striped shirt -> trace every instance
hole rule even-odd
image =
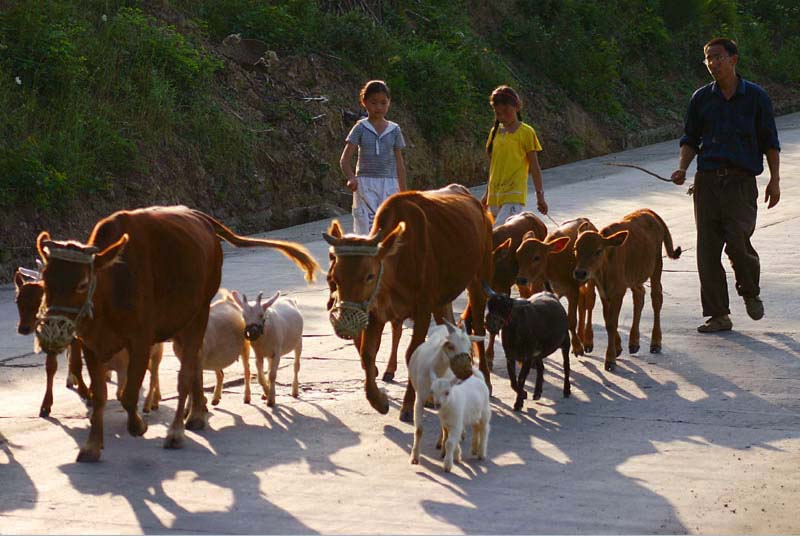
[[[395,148],[404,148],[406,144],[399,125],[389,120],[385,130],[379,135],[369,120],[365,118],[358,121],[351,130],[345,141],[359,147],[356,176],[376,178],[397,178],[397,166],[395,154]]]

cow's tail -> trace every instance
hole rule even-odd
[[[315,279],[316,271],[320,269],[318,262],[311,254],[308,249],[298,243],[279,240],[249,238],[238,235],[214,218],[199,211],[195,211],[197,214],[202,216],[214,229],[217,236],[234,246],[239,247],[267,247],[279,250],[305,272],[305,279],[310,282]]]
[[[647,210],[660,224],[663,230],[663,243],[668,256],[672,259],[678,259],[682,252],[681,246],[674,248],[671,234],[666,224],[660,216],[652,210]]]

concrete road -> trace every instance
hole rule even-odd
[[[51,418],[38,418],[45,376],[43,356],[31,353],[32,338],[16,335],[12,287],[0,291],[0,533],[800,533],[800,305],[800,234],[796,230],[800,213],[800,114],[781,118],[783,194],[777,209],[761,210],[754,243],[762,258],[762,289],[767,314],[759,323],[749,320],[730,280],[734,331],[719,335],[699,335],[700,312],[691,200],[685,190],[631,169],[607,167],[606,162],[629,162],[668,176],[677,162],[677,143],[673,141],[546,170],[544,177],[552,216],[558,220],[587,215],[600,227],[641,206],[658,210],[685,253],[678,261],[665,260],[662,355],[622,353],[616,373],[602,370],[606,339],[599,305],[595,310],[595,353],[573,360],[573,397],[561,399],[561,359],[548,359],[543,398],[515,414],[499,344],[488,460],[480,462],[469,456],[449,474],[444,474],[434,446],[437,416],[428,409],[421,465],[408,464],[413,427],[397,420],[406,374],[401,364],[396,383],[383,384],[393,403],[388,416],[378,415],[365,401],[361,366],[355,348],[334,336],[324,310],[327,293],[324,281],[306,287],[297,268],[274,252],[226,249],[223,285],[250,294],[279,289],[298,299],[307,323],[299,399],[290,397],[291,359],[282,360],[276,408],[270,409],[255,395],[252,405],[243,404],[242,372],[238,363],[228,369],[222,403],[211,410],[208,430],[188,433],[184,450],[164,450],[161,445],[174,410],[177,363],[169,347],[161,371],[166,400],[147,420],[150,428],[142,439],[128,436],[120,404],[112,400],[106,408],[105,444],[101,464],[77,464],[74,460],[88,433],[87,408],[64,384],[66,364],[61,357]],[[327,222],[317,222],[268,234],[303,242],[327,266],[326,244],[319,237]],[[647,298],[642,323],[642,348],[647,350],[653,315]],[[620,317],[624,348],[632,315],[630,293]],[[382,370],[389,352],[385,342],[378,362]]]

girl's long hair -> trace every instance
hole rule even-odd
[[[494,105],[499,104],[504,104],[522,107],[522,100],[516,91],[508,85],[501,85],[494,90],[490,96],[490,104]],[[496,118],[490,133],[489,140],[486,149],[488,157],[492,155],[493,142],[499,126],[499,122]],[[517,114],[518,121],[522,121],[522,116],[518,109]]]

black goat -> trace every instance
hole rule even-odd
[[[484,283],[483,288],[489,298],[487,303],[486,326],[489,332],[496,334],[502,330],[501,338],[507,361],[508,372],[512,388],[517,394],[514,406],[515,412],[521,410],[526,396],[525,383],[532,364],[536,365],[537,375],[533,399],[538,400],[541,396],[544,370],[543,359],[560,347],[562,351],[564,375],[563,396],[570,397],[570,366],[569,362],[570,338],[568,327],[567,313],[555,294],[548,291],[537,293],[527,299],[514,299],[505,294],[497,293]],[[516,374],[516,361],[520,361],[522,365],[518,378]]]

